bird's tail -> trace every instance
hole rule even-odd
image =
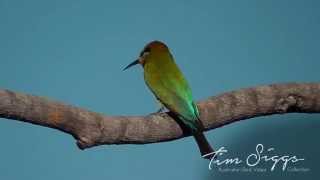
[[[202,131],[198,131],[194,133],[193,134],[193,135],[199,148],[201,155],[203,158],[211,160],[214,156],[214,151],[213,149],[208,142]]]

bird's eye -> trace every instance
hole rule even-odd
[[[150,48],[145,48],[144,52],[150,52]]]
[[[147,55],[150,51],[150,48],[146,48],[140,53],[140,57]]]

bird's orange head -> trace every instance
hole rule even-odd
[[[166,45],[166,44],[160,41],[153,41],[149,43],[143,48],[143,49],[140,53],[139,58],[124,68],[124,70],[125,70],[135,65],[139,64],[143,66],[148,61],[156,58],[150,58],[148,57],[155,56],[156,56],[162,53],[169,54],[170,54],[169,49]]]

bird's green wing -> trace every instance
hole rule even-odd
[[[145,77],[146,83],[150,89],[157,98],[160,101],[171,111],[178,115],[185,124],[192,129],[197,130],[197,122],[196,122],[199,118],[199,113],[197,108],[193,101],[191,90],[187,82],[178,68],[177,69],[176,65],[174,71],[170,71],[162,72],[158,69],[151,73],[145,72]]]

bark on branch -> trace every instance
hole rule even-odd
[[[137,144],[152,143],[172,140],[189,136],[173,118],[169,113],[164,113],[152,114],[144,116],[107,116],[69,105],[49,100],[46,98],[18,93],[7,90],[0,90],[0,117],[10,119],[21,121],[57,129],[70,134],[76,139],[79,148],[83,149],[104,144]],[[287,83],[285,84],[276,84],[238,90],[211,97],[198,103],[202,121],[207,131],[227,124],[254,117],[268,115],[294,112],[303,113],[320,113],[320,83]]]

